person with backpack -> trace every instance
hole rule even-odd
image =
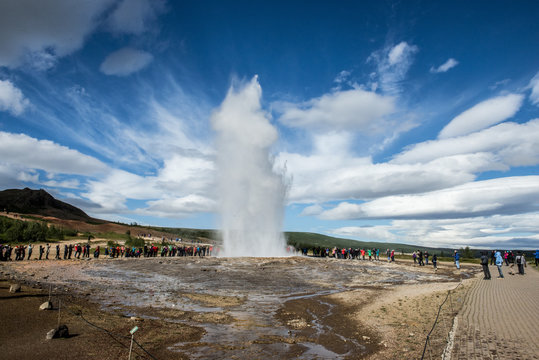
[[[537,267],[539,263],[539,250],[536,250],[535,255],[535,266]]]
[[[526,266],[526,262],[525,257],[519,250],[515,259],[515,262],[518,268],[518,271],[520,275],[524,275],[524,267]]]
[[[489,265],[489,258],[486,251],[484,252],[482,252],[482,257],[481,255],[480,261],[483,269],[484,275],[484,280],[490,280],[491,278],[491,276],[488,265]]]

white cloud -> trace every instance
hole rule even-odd
[[[458,65],[459,63],[458,61],[452,58],[449,58],[445,63],[437,67],[438,68],[431,67],[430,72],[433,73],[444,73]]]
[[[395,157],[391,162],[398,164],[426,163],[436,159],[457,155],[484,153],[490,153],[493,159],[505,167],[538,165],[539,159],[539,119],[535,119],[523,124],[518,124],[509,122],[500,124],[487,129],[464,136],[453,138],[429,141],[414,145]]]
[[[539,71],[530,82],[529,87],[530,89],[531,87],[531,92],[529,97],[531,102],[535,105],[539,105]]]
[[[360,239],[363,241],[379,241],[390,242],[398,240],[397,236],[391,232],[391,226],[364,226],[362,227],[344,227],[332,230],[329,232],[335,235],[340,236],[352,237]]]
[[[69,0],[53,0],[44,2],[39,0],[18,0],[16,1],[0,1],[0,66],[17,67],[26,61],[39,68],[46,68],[54,65],[55,59],[74,52],[82,47],[85,37],[95,29],[99,16],[112,4],[112,0],[75,1]]]
[[[315,216],[320,214],[324,211],[323,207],[318,204],[313,204],[315,205],[308,206],[304,208],[300,214],[300,216]]]
[[[165,5],[165,1],[159,0],[122,0],[109,18],[109,24],[112,30],[117,33],[125,33],[139,35],[147,30],[151,23],[164,9]]]
[[[29,101],[24,96],[20,89],[16,87],[8,80],[0,80],[0,111],[7,111],[11,113],[16,116],[22,114],[25,109],[30,105]]]
[[[146,67],[153,60],[153,56],[149,53],[142,51],[126,47],[109,54],[100,67],[100,71],[107,75],[126,76],[139,71]]]
[[[390,196],[359,204],[344,202],[329,210],[324,211],[319,217],[330,220],[370,218],[412,218],[416,219],[429,218],[433,219],[440,218],[458,218],[498,214],[515,214],[524,213],[536,210],[539,199],[539,176],[523,176],[521,177],[509,177],[473,182],[449,188],[416,195],[410,195]]]
[[[215,200],[199,195],[191,194],[186,196],[177,198],[169,198],[153,201],[148,201],[148,208],[138,209],[137,213],[155,216],[161,216],[169,218],[180,218],[197,213],[204,213],[215,212],[217,209],[217,204]]]
[[[405,78],[407,73],[413,62],[413,57],[419,50],[417,46],[411,45],[404,41],[392,47],[387,47],[381,50],[372,53],[367,60],[367,62],[376,62],[380,87],[386,94],[396,95],[401,92],[401,83]]]
[[[445,126],[439,134],[439,138],[441,139],[464,135],[477,131],[501,122],[514,116],[516,112],[520,109],[524,96],[516,94],[510,94],[489,99],[480,103],[465,111],[451,120],[449,124]]]
[[[506,169],[493,154],[485,153],[458,155],[433,160],[424,164],[402,164],[382,163],[374,164],[369,157],[356,157],[348,152],[348,146],[352,138],[342,138],[343,143],[339,144],[335,136],[329,140],[315,140],[315,151],[310,155],[304,155],[284,152],[277,154],[276,163],[281,167],[286,166],[287,172],[293,180],[288,196],[289,202],[306,203],[321,203],[327,201],[350,199],[371,199],[383,196],[402,194],[419,193],[445,188],[475,180],[475,172],[493,170],[502,170]],[[319,145],[331,141],[337,145],[331,147],[319,147]]]
[[[127,213],[131,211],[127,207],[127,199],[148,201],[148,207],[135,210],[136,213],[155,216],[176,217],[183,217],[189,214],[208,211],[215,195],[215,166],[212,160],[199,154],[189,154],[173,153],[170,157],[163,159],[163,165],[158,171],[156,175],[138,175],[130,172],[117,169],[110,170],[105,176],[88,182],[84,196],[99,207],[90,211],[101,214]]]
[[[384,117],[392,113],[395,109],[394,98],[382,96],[378,94],[360,89],[352,89],[354,90],[340,91],[324,95],[301,104],[293,104],[289,103],[281,104],[283,112],[279,121],[286,125],[296,127],[304,127],[308,128],[312,127],[336,130],[342,129],[347,130],[357,130],[374,131],[379,128]]]
[[[39,169],[47,172],[54,173],[87,175],[91,176],[105,172],[108,168],[105,164],[94,158],[47,140],[39,140],[23,134],[15,134],[4,132],[0,132],[0,157],[2,162],[13,164],[30,169]]]
[[[329,233],[364,240],[407,243],[430,247],[448,247],[458,248],[467,246],[496,249],[511,249],[518,248],[535,249],[539,240],[537,233],[539,233],[539,213],[533,211],[532,213],[513,215],[500,215],[455,219],[393,220],[390,224],[367,227],[347,227],[332,229]]]

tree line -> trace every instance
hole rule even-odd
[[[60,228],[53,225],[48,226],[48,224],[44,222],[25,221],[7,218],[8,217],[0,217],[0,243],[19,243],[42,242],[49,240],[64,240],[66,236],[76,236],[77,234],[76,230]]]

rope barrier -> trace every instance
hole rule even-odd
[[[462,282],[461,282],[453,289],[448,290],[446,297],[439,307],[436,318],[433,325],[426,338],[424,347],[423,352],[420,360],[424,360],[425,355],[430,339],[430,337],[436,326],[443,306],[447,301],[450,296],[451,292],[456,290],[461,284],[462,286]],[[451,306],[452,304],[451,300],[450,299]],[[453,314],[453,310],[450,311],[452,311]]]
[[[106,333],[114,340],[125,348],[129,348],[130,347],[123,343],[116,338],[122,338],[131,340],[131,337],[129,336],[119,334],[115,334],[112,332],[93,323],[88,320],[83,316],[81,311],[77,313],[72,311],[64,305],[64,309],[71,313],[73,315],[81,318],[85,322],[89,325],[97,329]],[[157,360],[157,358],[149,352],[140,344],[133,338],[133,342],[152,359]],[[81,306],[77,304],[64,298],[62,301],[70,303],[75,306]],[[145,356],[135,351],[134,352],[138,355],[143,357]],[[56,294],[58,295],[60,302],[60,294]],[[66,293],[61,295],[67,295]]]

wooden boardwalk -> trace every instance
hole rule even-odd
[[[490,266],[492,280],[477,279],[470,289],[458,317],[458,324],[451,359],[465,360],[476,359],[539,359],[539,272],[529,263],[524,275],[509,275],[510,267],[502,266],[505,278],[499,279],[496,266]],[[515,267],[512,272],[517,272]]]

